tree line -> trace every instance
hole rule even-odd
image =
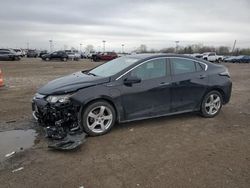
[[[201,54],[207,52],[216,52],[217,54],[224,55],[250,55],[250,48],[237,48],[233,50],[230,47],[226,46],[221,46],[217,47],[211,46],[204,46],[200,44],[189,45],[184,47],[181,46],[164,48],[160,50],[158,50],[152,49],[148,50],[146,45],[142,44],[136,51],[142,53],[170,53],[189,54],[197,53]]]

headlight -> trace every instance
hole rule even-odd
[[[46,100],[50,103],[55,103],[59,102],[62,103],[66,103],[70,101],[70,99],[69,99],[72,94],[68,94],[66,95],[58,95],[52,96],[52,95],[47,97]]]

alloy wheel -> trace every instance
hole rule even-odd
[[[221,100],[220,96],[214,93],[210,95],[207,99],[205,103],[205,110],[207,114],[212,115],[216,114],[220,109],[221,105]]]
[[[90,110],[90,111],[87,116],[87,125],[90,130],[95,133],[102,133],[106,131],[112,124],[113,120],[113,117],[112,112],[110,108],[106,106],[98,106]]]

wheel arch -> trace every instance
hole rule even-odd
[[[203,98],[204,100],[204,98],[208,93],[212,91],[216,91],[220,93],[222,97],[222,103],[225,104],[225,92],[223,91],[224,90],[218,87],[213,87],[209,89],[208,89],[204,95]]]
[[[114,101],[111,98],[104,96],[96,98],[94,98],[90,99],[83,104],[82,103],[81,113],[83,112],[86,107],[98,101],[104,101],[108,103],[114,108],[116,117],[115,121],[119,121],[120,119],[120,114],[118,110],[118,108]]]

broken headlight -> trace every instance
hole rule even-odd
[[[52,95],[47,97],[46,100],[50,103],[58,103],[56,102],[63,103],[68,103],[70,100],[70,96],[73,94],[68,94],[64,95]]]

